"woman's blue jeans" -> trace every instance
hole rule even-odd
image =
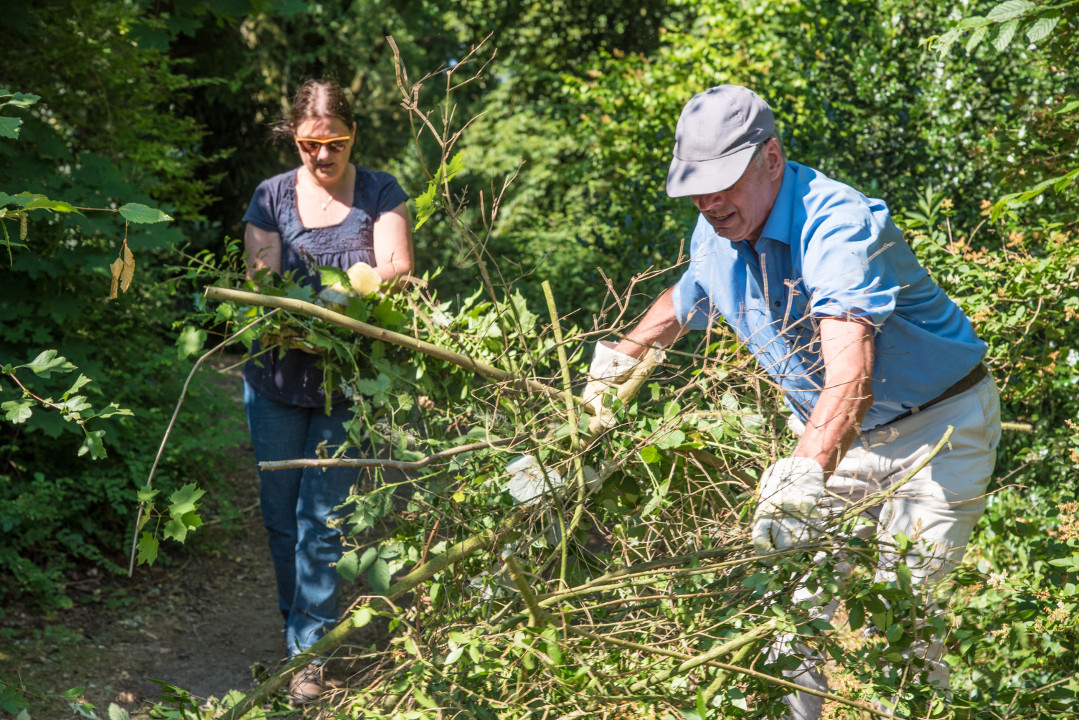
[[[279,606],[285,619],[285,642],[291,657],[311,646],[337,621],[340,578],[334,565],[343,554],[341,529],[329,526],[326,521],[348,515],[347,509],[339,507],[345,502],[358,477],[356,468],[304,469],[260,471],[260,502],[276,576]],[[306,408],[279,403],[266,398],[244,382],[244,401],[256,462],[317,458],[316,448],[324,440],[331,455],[346,438],[343,424],[352,418],[348,403],[336,404],[328,417],[323,408]]]

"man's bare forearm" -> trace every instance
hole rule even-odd
[[[856,320],[825,319],[820,322],[822,356],[825,364],[825,384],[792,456],[812,458],[829,474],[833,471],[853,443],[865,414],[872,405],[873,327]]]
[[[657,345],[665,347],[673,343],[686,332],[677,318],[674,307],[672,286],[659,296],[635,327],[615,346],[615,350],[637,358],[643,357],[648,348]]]

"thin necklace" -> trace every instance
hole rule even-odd
[[[321,209],[323,212],[327,211],[328,206],[334,199],[333,193],[327,189],[318,182],[308,170],[307,174],[311,179],[311,183],[320,188],[327,193],[328,197],[321,205]]]

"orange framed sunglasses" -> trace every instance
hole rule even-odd
[[[301,149],[308,154],[315,155],[318,153],[322,146],[326,146],[331,153],[338,153],[344,151],[352,136],[342,136],[328,139],[308,138],[296,138],[296,141]]]

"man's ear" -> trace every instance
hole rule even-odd
[[[765,161],[765,166],[768,176],[771,180],[775,181],[782,177],[785,168],[785,164],[782,152],[777,138],[771,138],[764,149]]]

